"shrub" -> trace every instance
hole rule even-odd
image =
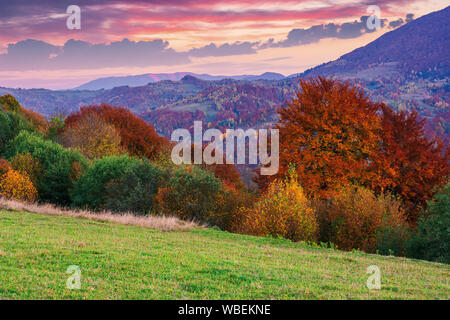
[[[39,160],[32,157],[30,153],[23,154],[19,154],[15,156],[11,159],[11,167],[22,174],[26,174],[32,182],[34,186],[38,186],[43,177],[44,172],[39,163]]]
[[[91,159],[97,158],[101,158],[105,156],[119,155],[125,152],[120,146],[121,138],[118,132],[113,126],[108,124],[97,114],[89,114],[82,118],[74,125],[66,127],[66,128],[61,137],[62,143],[65,147],[78,149],[82,154]]]
[[[319,232],[318,230],[319,236],[318,241],[325,243],[331,243],[331,225],[328,216],[328,211],[330,207],[331,203],[331,199],[325,199],[311,198],[310,204],[313,209],[316,213],[319,228]]]
[[[409,240],[407,248],[407,256],[415,258],[446,263],[450,263],[450,183],[448,183],[439,193],[435,194],[433,200],[427,202],[428,208],[425,216],[420,219],[418,225],[415,235]]]
[[[77,151],[65,149],[60,145],[49,140],[46,140],[39,135],[26,132],[22,132],[8,144],[6,155],[11,159],[17,155],[29,153],[33,158],[38,160],[40,165],[44,172],[42,179],[37,187],[39,195],[42,200],[62,205],[69,205],[70,201],[69,190],[71,189],[73,181],[71,180],[72,172],[72,167],[75,162],[79,162],[83,170],[87,165],[86,159]]]
[[[295,241],[316,241],[318,236],[318,225],[315,212],[309,203],[301,187],[297,182],[297,178],[291,169],[288,177],[284,180],[276,180],[269,185],[265,195],[255,204],[253,208],[240,208],[239,216],[235,222],[234,228],[237,232],[258,235],[277,237],[281,237]]]
[[[210,224],[218,227],[223,230],[233,231],[233,226],[236,222],[238,226],[237,220],[239,219],[239,210],[243,207],[249,207],[253,205],[257,197],[244,188],[237,189],[233,186],[228,185],[225,181],[215,197],[214,206],[214,213],[210,220]]]
[[[17,171],[13,170],[9,170],[6,174],[4,174],[0,180],[0,195],[8,199],[15,200],[25,201],[30,202],[34,202],[37,197],[37,192],[31,181],[27,175],[21,174]]]
[[[221,186],[220,180],[215,177],[210,172],[194,166],[176,168],[170,173],[170,177],[164,187],[160,188],[155,199],[157,209],[162,213],[169,215],[175,215],[185,220],[194,220],[203,223],[213,224],[216,211],[215,203]]]
[[[94,210],[98,210],[105,209],[106,197],[106,185],[112,181],[121,179],[129,167],[136,163],[140,162],[140,160],[136,158],[132,158],[127,155],[120,156],[113,156],[105,157],[97,161],[92,165],[88,169],[75,183],[71,193],[71,197],[74,206],[81,207],[85,207]]]
[[[377,232],[385,228],[401,226],[404,224],[404,216],[403,212],[400,208],[401,203],[389,195],[381,195],[377,198],[373,192],[365,188],[352,186],[342,190],[331,200],[327,210],[327,219],[330,225],[330,232],[329,239],[335,244],[337,248],[344,250],[359,249],[368,252],[374,252],[377,245]]]
[[[377,232],[377,253],[384,255],[405,256],[407,251],[407,246],[408,242],[412,235],[412,228],[407,224],[403,224],[397,226],[380,228]]]
[[[141,215],[145,215],[153,210],[153,196],[157,193],[162,172],[159,168],[153,165],[148,161],[134,161],[126,167],[122,176],[118,179],[110,181],[106,186],[105,208],[114,212],[130,212]]]

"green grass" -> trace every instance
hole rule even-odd
[[[345,252],[313,247],[278,239],[261,238],[232,234],[211,229],[199,229],[189,232],[165,232],[142,227],[122,225],[77,218],[8,211],[0,211],[0,299],[245,299],[449,299],[449,285],[450,267],[446,265],[407,259],[365,254],[360,252]],[[79,265],[82,273],[82,287],[79,291],[66,289],[66,270],[69,265]],[[366,286],[367,277],[366,268],[375,263],[381,270],[381,290],[369,290]]]

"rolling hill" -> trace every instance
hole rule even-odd
[[[260,75],[217,76],[205,74],[197,74],[189,72],[177,72],[175,73],[147,74],[131,76],[113,77],[108,77],[96,79],[75,88],[73,90],[91,90],[110,89],[121,86],[127,86],[131,87],[144,86],[150,83],[167,80],[178,81],[187,76],[191,76],[203,80],[213,81],[226,79],[243,80],[280,80],[285,78],[282,74],[270,72],[267,72]]]

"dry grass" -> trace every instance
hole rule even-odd
[[[96,213],[84,210],[72,210],[61,208],[51,204],[46,204],[26,203],[0,198],[0,210],[22,211],[50,215],[76,217],[99,221],[105,221],[127,225],[133,225],[147,227],[167,231],[189,231],[199,226],[194,222],[183,221],[175,217],[161,216],[137,216],[130,213],[116,214],[106,211]]]

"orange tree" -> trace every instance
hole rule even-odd
[[[0,178],[0,196],[4,197],[8,199],[25,201],[30,202],[34,202],[37,198],[37,191],[29,178],[26,174],[22,174],[14,170],[10,170]]]
[[[131,156],[146,157],[152,159],[156,157],[163,146],[168,143],[166,139],[159,136],[153,126],[150,125],[127,109],[120,107],[115,107],[104,104],[97,106],[82,107],[79,112],[74,113],[67,117],[65,121],[66,127],[70,127],[75,125],[88,115],[96,114],[105,120],[109,124],[115,127],[121,138],[121,145]]]
[[[78,149],[82,154],[91,159],[97,158],[101,158],[105,156],[119,155],[124,152],[120,146],[121,138],[115,127],[109,124],[98,115],[94,113],[88,114],[82,118],[73,125],[67,126],[61,136],[63,145],[66,147],[70,147]]]
[[[277,125],[280,135],[280,167],[278,175],[286,176],[289,169],[290,164],[295,164],[296,172],[300,183],[309,197],[331,198],[336,190],[350,184],[367,184],[372,178],[372,174],[368,169],[372,158],[378,147],[381,128],[381,122],[377,113],[378,105],[369,101],[362,90],[351,86],[345,82],[320,77],[312,80],[300,80],[301,89],[293,100],[279,110],[280,119]]]

